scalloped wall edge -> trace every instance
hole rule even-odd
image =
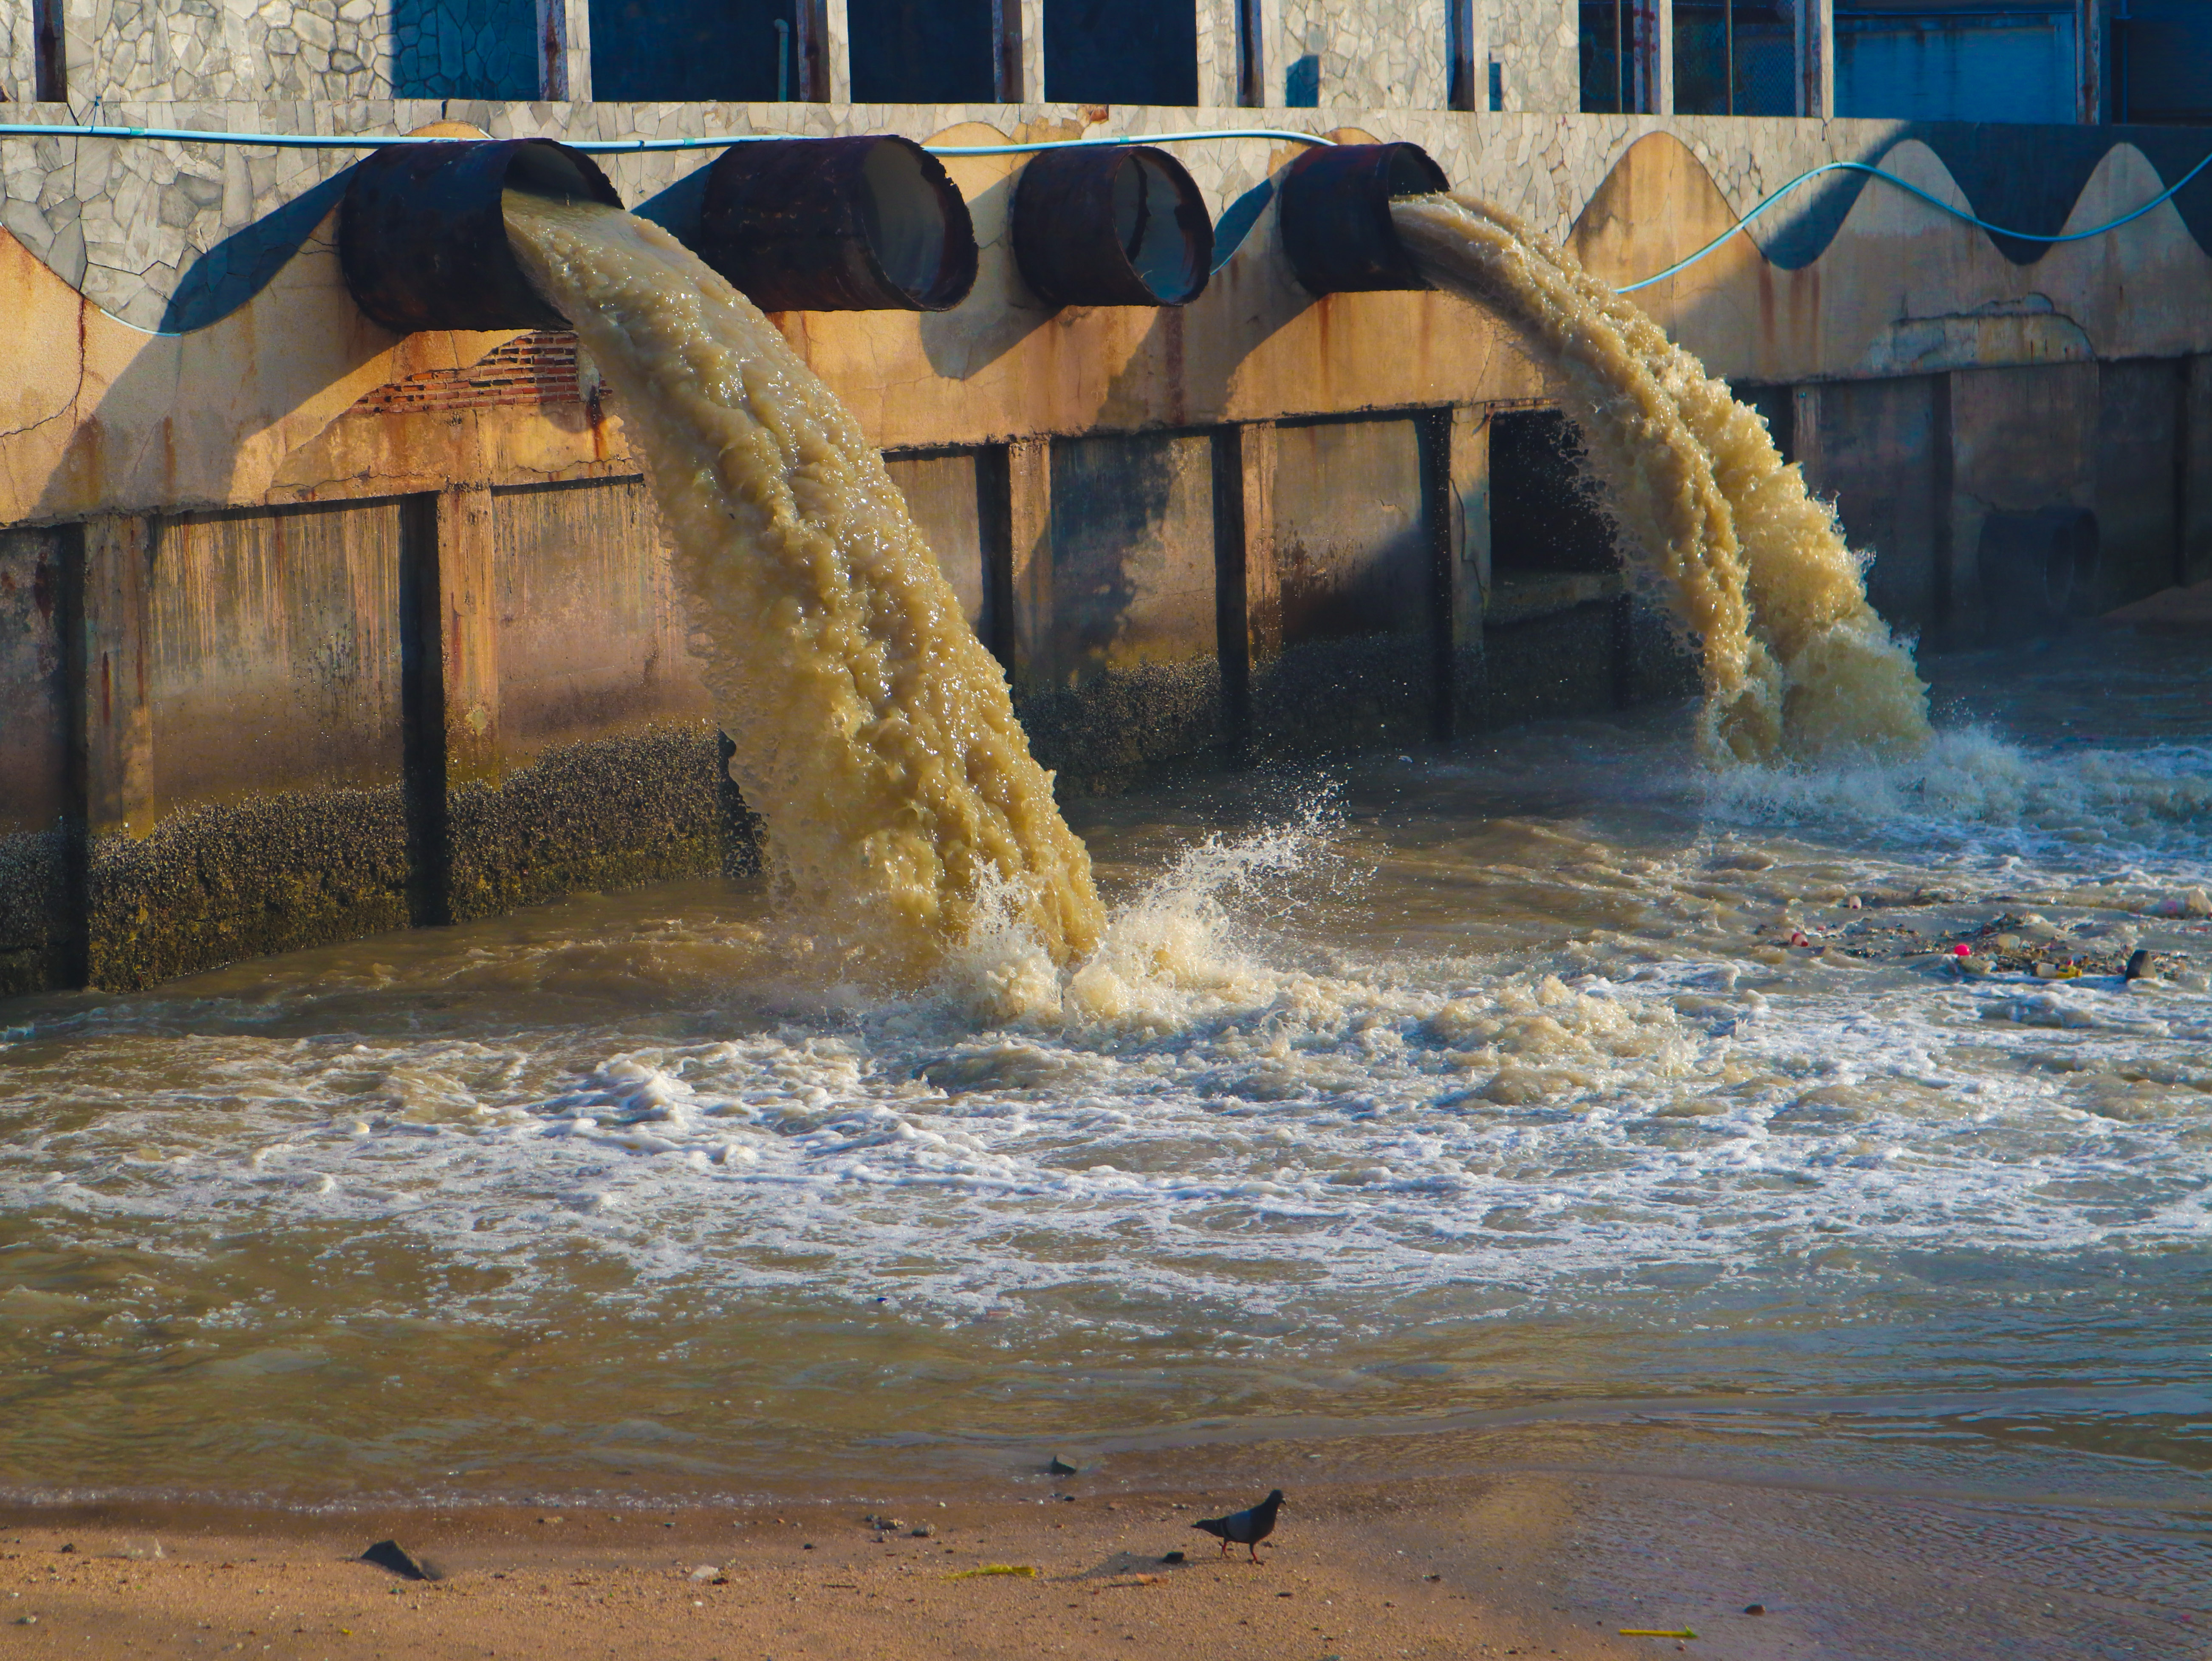
[[[105,510],[311,500],[475,479],[556,478],[634,468],[615,413],[557,408],[471,411],[465,421],[355,410],[365,395],[428,370],[465,371],[512,335],[387,337],[361,318],[337,279],[329,200],[249,301],[183,335],[149,334],[99,310],[10,234],[0,235],[0,313],[15,318],[20,350],[0,386],[0,523],[36,522]],[[1200,300],[1180,313],[1105,310],[1048,315],[1025,302],[1004,240],[1005,185],[1020,158],[965,156],[950,165],[975,210],[985,271],[970,301],[950,314],[793,314],[785,326],[811,361],[887,448],[1543,397],[1542,380],[1486,319],[1439,295],[1346,295],[1316,303],[1290,282],[1277,254],[1272,210],[1260,212]],[[1877,183],[1856,192],[1811,260],[1786,266],[1743,235],[1638,299],[1718,373],[1740,380],[1802,383],[2011,365],[2189,356],[2212,350],[2212,263],[2178,204],[2166,204],[2110,236],[2016,265],[1989,235]],[[1662,268],[1740,222],[1704,155],[1674,131],[1613,122],[1622,139],[1570,232],[1585,263],[1618,283]],[[2124,211],[2163,187],[2159,170],[2131,141],[2102,149],[2069,209],[2069,223]],[[1884,164],[1944,200],[1966,193],[1935,147],[1891,123],[1882,136]],[[1456,158],[1455,175],[1479,192],[1487,174],[1528,194],[1540,180],[1503,148]],[[963,123],[931,135],[951,143],[1004,134],[987,123]]]

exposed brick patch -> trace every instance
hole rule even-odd
[[[582,403],[585,396],[580,378],[576,336],[567,332],[534,332],[519,336],[467,368],[429,370],[380,387],[363,397],[354,407],[358,413],[405,413],[501,406]],[[604,400],[605,391],[594,388],[594,398]]]

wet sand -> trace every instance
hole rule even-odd
[[[362,1510],[335,1515],[186,1506],[15,1509],[0,1522],[0,1639],[23,1656],[589,1657],[788,1661],[854,1657],[1342,1658],[1628,1657],[1691,1652],[1718,1661],[1787,1661],[1798,1658],[2212,1657],[2200,1517],[2018,1499],[1583,1470],[1522,1471],[1296,1488],[1260,1565],[1227,1558],[1189,1523],[1256,1494],[1111,1490],[1069,1477],[1070,1499],[908,1496],[891,1502],[727,1508]],[[363,1547],[395,1536],[445,1578],[415,1583],[356,1559]],[[1623,1636],[1621,1627],[1693,1630],[1694,1639]],[[1035,1574],[967,1574],[994,1564],[1035,1569]]]
[[[855,1506],[786,1506],[771,1511],[385,1512],[316,1518],[216,1512],[15,1513],[0,1539],[6,1638],[17,1654],[468,1657],[842,1658],[1094,1656],[1184,1658],[1532,1655],[1586,1658],[1674,1651],[1674,1641],[1620,1638],[1552,1602],[1543,1583],[1544,1548],[1568,1512],[1553,1481],[1524,1479],[1404,1499],[1352,1489],[1291,1506],[1256,1567],[1188,1527],[1213,1501],[1137,1494],[1050,1504],[924,1500],[896,1507],[906,1530],[878,1537]],[[447,1578],[412,1583],[353,1557],[373,1539],[404,1541]],[[991,1564],[1034,1567],[1036,1575],[958,1575]]]

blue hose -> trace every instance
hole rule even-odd
[[[2090,229],[2056,234],[2045,234],[2009,229],[1988,223],[1970,212],[1946,203],[1924,189],[1867,163],[1833,161],[1808,170],[1784,184],[1742,216],[1737,224],[1690,255],[1658,272],[1615,290],[1624,295],[1668,279],[1712,254],[1788,193],[1812,179],[1828,173],[1851,172],[1881,179],[1948,215],[1992,234],[2051,246],[2089,240],[2121,228],[2169,200],[2212,164],[2212,154],[2208,154],[2176,183],[2124,216]]]
[[[2169,201],[2212,164],[2210,153],[2172,186],[2137,208],[2103,225],[2076,232],[2045,234],[1996,226],[1878,167],[1855,161],[1831,161],[1803,172],[1761,200],[1728,230],[1680,261],[1616,291],[1626,295],[1668,279],[1708,258],[1795,189],[1830,173],[1855,173],[1881,179],[1946,214],[1993,235],[2051,246],[2090,240],[2121,228]],[[262,135],[166,128],[82,126],[0,123],[0,137],[56,137],[129,138],[298,149],[378,149],[406,144],[451,142],[438,137],[406,136]],[[1334,142],[1316,135],[1285,130],[1236,129],[1144,136],[1053,140],[988,145],[923,147],[939,155],[975,156],[1027,154],[1049,149],[1137,143],[1162,144],[1237,139],[1287,141],[1323,147]],[[610,154],[717,149],[787,137],[777,132],[704,137],[559,141],[585,153]]]
[[[268,135],[169,128],[0,123],[0,137],[46,137],[142,139],[294,149],[369,149],[453,141],[434,136],[367,135]],[[1335,142],[1317,135],[1286,130],[1240,129],[1177,133],[1143,137],[1096,137],[969,146],[923,146],[939,155],[988,155],[1024,154],[1052,149],[1105,146],[1136,143],[1157,144],[1230,139],[1269,139],[1328,147]],[[767,132],[696,137],[556,141],[572,149],[592,154],[614,154],[715,149],[799,136]]]

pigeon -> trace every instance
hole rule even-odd
[[[1251,1561],[1257,1563],[1256,1544],[1273,1532],[1279,1510],[1285,1500],[1281,1489],[1272,1490],[1264,1500],[1248,1509],[1224,1518],[1197,1520],[1191,1526],[1217,1536],[1221,1542],[1222,1555],[1227,1555],[1231,1543],[1244,1543],[1251,1552]]]

